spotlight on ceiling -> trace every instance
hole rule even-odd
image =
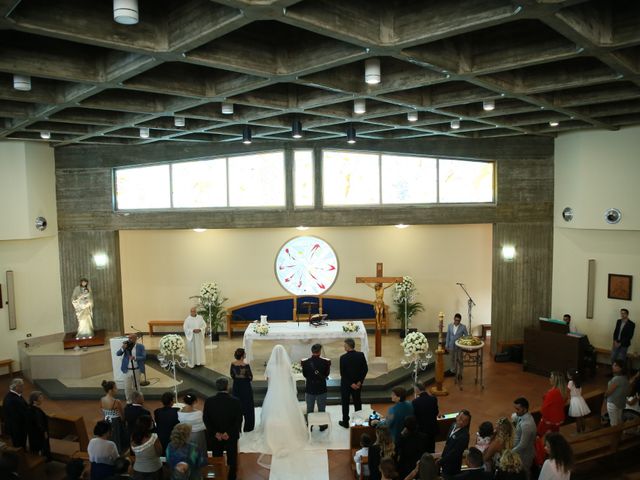
[[[231,103],[223,102],[221,108],[221,110],[222,114],[229,115],[230,115],[234,113],[234,105]]]
[[[460,121],[459,119],[455,119],[451,121],[450,125],[451,129],[459,129],[460,127]]]
[[[297,139],[298,139],[302,138],[303,134],[302,128],[302,124],[300,120],[294,120],[292,123],[292,138]]]
[[[137,24],[139,20],[138,1],[136,0],[113,0],[113,12],[114,22],[125,25],[132,25]]]
[[[50,131],[41,131],[40,134],[41,138],[44,139],[50,139],[51,135]]]
[[[495,101],[493,100],[487,100],[483,101],[483,110],[487,111],[491,111],[495,109]]]
[[[407,120],[410,122],[416,122],[418,119],[418,112],[416,111],[411,111],[407,113]]]
[[[559,122],[557,121],[550,121],[548,126],[555,127],[559,126]]]
[[[15,90],[24,91],[31,91],[31,77],[24,75],[19,75],[15,74],[13,77],[13,86]]]
[[[368,84],[379,84],[381,80],[380,60],[376,58],[372,58],[365,60],[365,82]]]
[[[350,124],[347,128],[346,132],[347,138],[347,143],[351,144],[355,144],[356,142],[356,130],[354,126]]]
[[[365,99],[355,99],[354,102],[354,113],[357,114],[362,114],[366,113],[366,103]]]
[[[250,126],[245,126],[243,129],[243,138],[242,143],[246,145],[248,145],[252,143],[252,134]]]
[[[174,126],[179,127],[184,127],[186,123],[186,121],[185,117],[179,116],[175,116],[174,119]]]
[[[150,134],[150,129],[147,127],[141,127],[139,130],[139,134],[140,138],[146,139],[149,138]]]

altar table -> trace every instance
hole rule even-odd
[[[245,331],[243,341],[243,347],[245,350],[247,363],[253,361],[253,354],[252,349],[254,341],[281,341],[291,342],[297,340],[309,345],[309,353],[310,347],[313,343],[324,343],[347,338],[360,339],[361,345],[360,349],[368,360],[368,339],[366,330],[362,321],[354,321],[353,323],[359,326],[358,332],[343,332],[343,326],[348,322],[338,321],[329,321],[326,325],[315,327],[306,322],[287,322],[269,323],[269,333],[266,335],[259,335],[253,331],[253,324],[250,324]]]

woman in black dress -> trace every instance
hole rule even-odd
[[[41,391],[34,391],[30,394],[29,401],[29,412],[28,435],[30,448],[31,452],[41,455],[49,459],[51,455],[49,440],[48,415],[40,408],[44,397]]]
[[[254,429],[255,421],[253,392],[251,383],[253,376],[250,365],[245,362],[246,355],[244,348],[237,348],[234,354],[235,361],[232,362],[230,368],[230,375],[233,380],[233,385],[232,394],[241,401],[244,420],[243,432],[249,432]]]

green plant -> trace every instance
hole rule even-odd
[[[403,281],[395,285],[393,300],[396,307],[397,318],[401,320],[402,330],[406,330],[409,326],[411,318],[418,313],[423,312],[425,309],[424,305],[420,302],[416,301],[417,291],[415,284],[412,278],[408,276],[403,277]]]
[[[217,333],[221,326],[226,314],[226,310],[223,305],[226,302],[227,298],[222,296],[216,282],[209,282],[207,283],[203,283],[200,290],[199,301],[197,308],[197,313],[201,315],[213,333]]]

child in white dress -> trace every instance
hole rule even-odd
[[[494,431],[492,422],[487,421],[480,424],[478,431],[476,434],[476,442],[475,447],[482,452],[486,449],[491,441]]]
[[[568,374],[569,381],[567,387],[570,393],[569,416],[575,418],[576,424],[576,429],[577,433],[583,433],[585,430],[585,417],[591,413],[591,412],[586,402],[582,396],[581,381],[581,377],[579,372],[577,370]]]

